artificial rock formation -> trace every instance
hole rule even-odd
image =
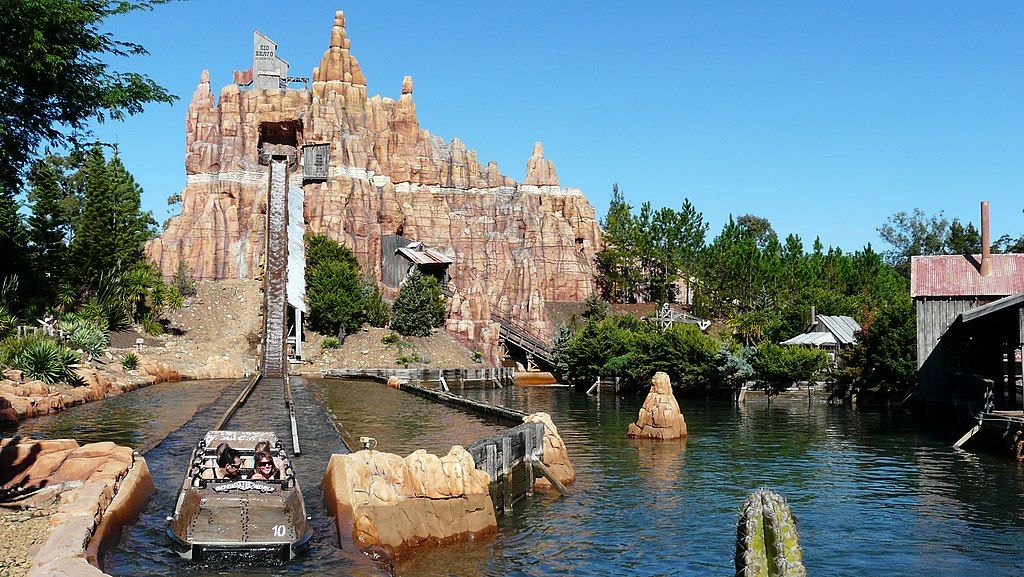
[[[462,446],[455,446],[442,458],[419,449],[405,458],[389,453],[366,450],[346,455],[332,455],[322,484],[327,508],[337,517],[339,536],[351,532],[353,542],[363,550],[382,551],[394,558],[411,548],[426,544],[443,544],[484,535],[496,531],[497,525],[493,504],[488,488],[490,480],[486,472],[476,469],[471,455]]]
[[[673,394],[669,376],[663,372],[657,372],[653,378],[651,389],[640,410],[636,422],[628,426],[627,436],[631,438],[674,439],[687,436],[687,427],[678,403]]]
[[[576,478],[575,470],[569,458],[567,448],[551,418],[547,413],[539,412],[524,417],[525,423],[538,422],[543,423],[545,428],[542,452],[542,461],[554,477],[564,485],[572,484]],[[553,489],[552,485],[545,477],[540,477],[535,480],[534,487],[539,490],[546,490]]]
[[[34,552],[29,575],[35,577],[50,575],[104,575],[98,568],[98,560],[104,549],[119,537],[122,528],[135,519],[156,491],[145,460],[126,447],[121,447],[109,442],[93,443],[81,446],[73,440],[38,441],[15,438],[0,440],[0,457],[6,466],[0,473],[0,484],[5,491],[37,491],[27,498],[37,503],[43,500],[56,501],[56,511],[49,519],[49,531],[39,549]]]
[[[291,184],[304,187],[306,229],[325,234],[353,248],[365,272],[380,279],[382,236],[399,233],[454,257],[448,331],[496,361],[498,329],[491,321],[492,308],[538,334],[552,334],[543,305],[545,301],[581,301],[594,292],[594,257],[603,242],[593,207],[578,189],[561,188],[552,162],[544,157],[540,142],[535,147],[522,185],[501,173],[496,163],[481,164],[476,153],[456,138],[448,143],[420,127],[413,98],[414,86],[411,76],[403,78],[400,99],[367,95],[366,79],[351,49],[342,13],[337,13],[329,45],[313,75],[311,90],[244,90],[231,83],[215,98],[207,72],[203,72],[185,118],[187,184],[182,192],[182,213],[171,220],[163,234],[146,246],[149,255],[169,277],[183,261],[199,279],[253,278],[263,246],[267,168],[257,163],[262,126],[284,127],[295,134],[297,144],[329,143],[328,181],[303,183],[297,174]]]

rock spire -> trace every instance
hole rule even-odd
[[[543,143],[537,141],[534,146],[533,153],[527,163],[527,168],[526,177],[523,183],[524,185],[547,186],[559,186],[557,174],[553,161],[549,160],[544,157]]]

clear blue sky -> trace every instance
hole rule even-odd
[[[632,202],[678,207],[686,196],[706,215],[713,237],[730,214],[752,213],[769,219],[780,234],[799,233],[808,248],[815,235],[848,251],[879,241],[876,230],[890,214],[916,207],[977,222],[979,200],[992,201],[993,237],[1024,232],[1024,2],[482,2],[478,1],[292,2],[193,0],[109,20],[108,27],[117,37],[144,44],[152,54],[118,66],[148,74],[182,98],[176,106],[156,105],[124,123],[101,126],[100,136],[119,141],[123,159],[145,189],[144,205],[162,222],[169,213],[164,199],[184,186],[184,113],[202,69],[209,69],[215,92],[251,63],[251,33],[255,27],[279,42],[279,55],[292,63],[292,75],[309,76],[327,46],[334,10],[345,10],[352,47],[368,79],[368,93],[398,97],[403,75],[412,75],[421,126],[446,139],[459,137],[485,161],[497,160],[503,172],[521,180],[534,141],[542,140],[564,186],[580,186],[603,217],[614,181]]]

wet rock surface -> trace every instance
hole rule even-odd
[[[673,393],[669,376],[663,372],[657,372],[652,380],[652,386],[640,410],[636,422],[628,425],[627,436],[631,438],[670,439],[675,439],[687,436],[687,426],[677,401]]]

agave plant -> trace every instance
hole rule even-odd
[[[134,370],[138,368],[139,358],[137,354],[133,352],[127,352],[122,359],[122,365],[125,369],[130,370]]]
[[[148,334],[153,335],[159,335],[164,333],[164,325],[151,315],[147,313],[140,318],[139,323],[140,327]]]
[[[15,356],[12,364],[24,372],[26,376],[51,384],[63,381],[72,383],[76,380],[72,365],[77,364],[80,360],[77,353],[48,339],[38,339],[28,345]]]
[[[765,487],[751,494],[743,504],[737,526],[735,561],[736,577],[806,577],[796,526],[796,522],[788,503],[779,495]]]
[[[18,319],[4,306],[0,305],[0,341],[14,335],[16,331],[18,323]]]
[[[69,316],[59,322],[58,327],[66,336],[68,344],[74,348],[82,350],[94,357],[102,354],[109,345],[108,335],[102,322],[97,322],[83,317]]]

